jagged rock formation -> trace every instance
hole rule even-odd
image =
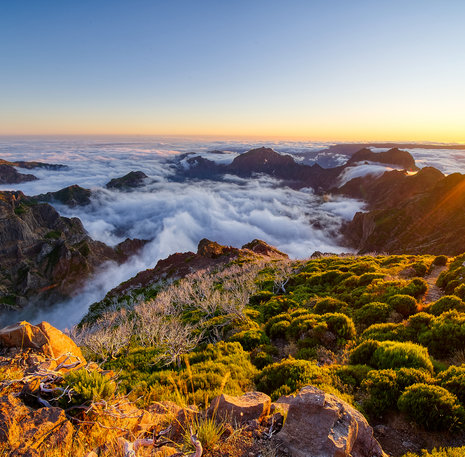
[[[345,235],[351,246],[362,252],[412,253],[457,255],[463,251],[463,240],[465,236],[465,216],[463,210],[465,203],[465,176],[457,173],[444,177],[439,171],[432,168],[425,168],[416,175],[401,177],[397,174],[386,174],[372,181],[363,190],[372,210],[366,213],[357,213],[352,221],[344,229]],[[348,182],[349,187],[354,185]]]
[[[45,193],[46,194],[40,194],[33,197],[39,201],[52,203],[57,202],[66,205],[70,207],[83,206],[89,205],[91,201],[90,199],[92,195],[92,191],[88,189],[80,187],[79,185],[72,185],[58,191]]]
[[[69,168],[68,166],[60,164],[52,164],[43,162],[31,161],[15,161],[13,162],[0,159],[0,164],[27,169],[41,168],[51,170],[64,170]]]
[[[14,167],[18,167],[26,169],[43,168],[53,170],[66,169],[68,166],[57,164],[51,164],[39,162],[32,162],[20,161],[12,162],[0,159],[0,184],[16,184],[36,180],[39,178],[31,174],[26,174],[18,172]]]
[[[24,182],[32,181],[38,179],[34,175],[30,174],[26,174],[20,173],[12,166],[4,164],[0,164],[0,184],[16,184]]]
[[[293,457],[306,457],[310,456],[321,457],[387,457],[379,444],[373,436],[373,430],[361,413],[332,394],[328,394],[313,386],[305,387],[294,397],[285,397],[280,402],[289,406],[286,420],[282,429],[277,436],[289,450]]]
[[[187,163],[187,168],[183,165],[178,167],[178,174],[186,177],[203,179],[207,178],[217,179],[226,174],[232,174],[245,178],[249,178],[257,174],[265,174],[280,180],[283,185],[295,188],[310,187],[320,192],[326,191],[334,187],[338,177],[345,169],[360,161],[370,161],[396,165],[409,170],[416,170],[415,162],[412,156],[408,152],[395,149],[380,153],[374,153],[368,149],[363,149],[358,152],[345,165],[326,169],[317,164],[309,165],[296,162],[292,156],[280,154],[270,148],[261,147],[251,150],[236,157],[230,165],[220,165],[208,159],[196,156],[188,158],[186,154],[179,158],[181,163]]]
[[[376,154],[366,147],[354,153],[348,161],[346,165],[352,165],[359,162],[369,161],[374,162],[399,166],[406,170],[413,171],[419,170],[413,157],[406,151],[400,150],[397,148],[393,148]]]
[[[262,258],[273,259],[283,259],[288,258],[287,254],[283,253],[265,242],[260,240],[255,240],[245,245],[240,249],[229,246],[223,246],[207,239],[202,239],[199,243],[197,253],[189,252],[173,254],[166,258],[158,261],[155,267],[138,273],[137,275],[108,292],[106,298],[114,297],[126,294],[134,289],[150,287],[159,282],[169,279],[173,280],[182,278],[193,272],[206,269],[212,267],[218,267],[239,258],[244,259],[258,259]]]
[[[145,179],[149,177],[141,171],[132,171],[122,177],[111,179],[106,185],[106,188],[110,189],[125,190],[140,187],[144,184]]]
[[[52,302],[72,294],[97,267],[107,260],[122,262],[128,258],[126,248],[133,250],[138,247],[127,241],[115,249],[111,248],[100,242],[92,240],[88,235],[79,219],[61,217],[53,207],[48,204],[41,204],[19,192],[0,192],[0,306],[4,308],[17,308],[36,301]]]

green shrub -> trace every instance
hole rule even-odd
[[[373,340],[366,340],[353,349],[350,354],[349,361],[350,365],[364,365],[373,366],[373,362],[372,359],[375,352],[381,344],[380,342]]]
[[[366,365],[345,365],[341,366],[334,367],[334,372],[344,386],[349,386],[352,388],[360,387],[361,383],[367,376],[368,372],[372,371],[372,368]]]
[[[379,369],[399,368],[403,367],[422,368],[432,373],[434,370],[428,351],[425,347],[409,342],[397,342],[385,341],[380,343],[378,347],[373,354],[372,361],[373,365]]]
[[[419,455],[411,453],[407,453],[402,457],[465,457],[465,447],[451,447],[447,448],[435,448],[428,452],[427,450],[423,450],[421,454]]]
[[[372,370],[367,375],[361,386],[367,393],[368,397],[364,402],[364,406],[367,412],[375,416],[379,416],[388,409],[396,407],[398,399],[401,394],[408,386],[419,383],[432,384],[433,380],[432,376],[426,371],[412,368],[403,368],[396,370],[391,369],[377,370]]]
[[[433,261],[433,265],[438,266],[444,266],[447,264],[448,258],[447,256],[443,255],[439,255],[438,257],[437,255]]]
[[[405,325],[405,338],[410,341],[417,342],[422,342],[422,336],[429,332],[433,323],[435,319],[432,315],[424,312],[421,312],[409,317]]]
[[[372,415],[379,416],[388,409],[395,407],[400,394],[397,382],[397,374],[395,370],[389,369],[385,370],[373,370],[368,373],[366,378],[362,383],[362,388],[367,391],[368,397],[364,402],[365,409]]]
[[[385,275],[384,274],[376,273],[363,273],[359,278],[358,282],[358,286],[366,286],[370,284],[374,281],[378,279],[384,279]]]
[[[448,295],[442,297],[435,302],[430,305],[427,309],[427,313],[428,312],[436,316],[438,316],[447,311],[455,310],[459,312],[465,312],[465,303],[459,298],[453,295]]]
[[[446,388],[450,392],[457,396],[458,400],[465,406],[465,365],[461,366],[451,366],[446,370],[438,374],[438,382],[441,387]]]
[[[389,305],[385,303],[377,302],[373,302],[367,304],[363,306],[355,312],[355,320],[359,326],[368,327],[373,324],[382,322],[386,321],[389,316],[391,309]]]
[[[408,295],[397,294],[390,297],[388,302],[393,309],[404,317],[406,318],[414,314],[418,311],[417,301],[412,296]]]
[[[307,385],[312,385],[319,386],[332,384],[332,380],[327,371],[317,366],[316,363],[304,360],[298,360],[290,358],[266,367],[256,376],[255,381],[257,389],[268,394],[275,400],[283,393],[282,387],[287,386],[285,389],[286,393],[292,393]]]
[[[411,385],[419,383],[428,384],[433,384],[434,380],[430,373],[422,369],[409,368],[403,368],[396,370],[397,376],[397,384],[400,391],[403,391],[407,387]]]
[[[393,341],[404,341],[405,335],[405,328],[403,324],[387,323],[382,323],[378,324],[375,324],[366,329],[362,334],[361,337],[364,340],[370,339],[380,341],[384,341],[388,340]]]
[[[62,396],[62,402],[66,404],[79,405],[89,404],[92,402],[97,402],[103,400],[108,400],[113,397],[117,386],[113,380],[97,371],[89,371],[83,368],[78,370],[70,371],[64,375],[63,381],[63,385],[71,389],[71,395]]]
[[[260,345],[269,343],[269,340],[265,333],[260,330],[256,329],[250,330],[245,330],[241,332],[237,333],[230,338],[230,341],[235,342],[235,341],[239,342],[242,346],[244,350],[249,351]]]
[[[339,312],[342,310],[346,310],[348,307],[347,303],[344,302],[335,298],[327,297],[322,299],[318,299],[316,303],[313,308],[313,312],[317,314],[323,314]]]
[[[404,287],[400,290],[400,294],[410,295],[416,298],[418,298],[425,293],[428,289],[428,284],[424,279],[420,278],[414,278]]]
[[[285,338],[288,330],[291,324],[290,321],[284,320],[276,322],[272,325],[270,329],[269,334],[271,338]]]
[[[347,341],[354,339],[356,335],[355,327],[352,319],[344,314],[338,313],[329,313],[325,314],[321,317],[323,322],[327,325],[328,329],[340,339]]]
[[[456,396],[452,394],[442,387],[429,385],[420,383],[407,387],[405,391],[400,397],[398,401],[398,406],[401,411],[406,414],[413,420],[424,427],[429,430],[449,430],[455,428],[462,427],[465,413],[462,407],[458,402]]]
[[[249,297],[249,305],[253,307],[257,307],[265,303],[271,299],[274,295],[272,292],[264,290],[257,293]]]
[[[454,288],[453,295],[455,295],[461,299],[464,300],[465,298],[465,283],[464,285],[463,283]]]
[[[430,330],[425,332],[420,336],[430,350],[433,355],[437,357],[445,357],[450,355],[458,350],[465,349],[465,313],[458,313],[456,310],[443,313],[432,321]]]
[[[272,317],[285,312],[292,308],[297,308],[298,306],[297,302],[287,297],[281,296],[276,296],[260,306],[260,309],[262,313],[264,322],[268,321]]]

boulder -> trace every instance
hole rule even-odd
[[[223,394],[213,400],[208,411],[210,415],[215,415],[221,419],[225,419],[234,423],[244,423],[255,420],[260,421],[270,413],[271,400],[269,396],[260,392],[248,392],[239,397],[236,397]]]
[[[5,443],[11,446],[17,446],[21,436],[22,432],[20,425],[21,421],[28,415],[30,410],[16,397],[12,395],[7,395],[0,397],[0,443]]]
[[[373,430],[367,422],[363,415],[347,403],[341,400],[332,394],[328,394],[313,386],[303,388],[295,397],[287,397],[285,401],[289,404],[288,414],[284,425],[277,437],[290,452],[293,457],[387,457],[379,444],[373,435]]]
[[[4,347],[31,348],[40,352],[56,361],[57,365],[64,362],[67,357],[66,365],[79,361],[81,362],[79,366],[85,365],[86,361],[79,347],[66,335],[46,322],[41,322],[37,327],[25,321],[21,322],[8,326],[0,330],[0,342]]]

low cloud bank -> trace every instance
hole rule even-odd
[[[209,158],[208,150],[230,151],[228,154],[216,154],[210,158],[225,162],[232,160],[235,154],[263,144],[224,141],[206,142],[179,140],[149,139],[111,141],[74,139],[60,140],[41,140],[0,140],[0,158],[14,160],[37,160],[68,165],[70,169],[61,171],[33,170],[40,180],[13,186],[29,195],[58,190],[73,183],[95,190],[91,205],[71,209],[65,206],[55,205],[61,215],[72,217],[79,217],[93,238],[114,245],[128,237],[150,240],[141,253],[122,265],[105,264],[75,297],[50,309],[41,311],[25,310],[19,317],[35,321],[46,320],[61,328],[73,325],[84,315],[90,304],[103,298],[107,291],[145,269],[154,267],[157,261],[175,252],[195,251],[199,240],[205,237],[223,244],[239,247],[255,238],[260,238],[295,258],[310,256],[313,251],[336,252],[345,251],[338,236],[341,222],[352,219],[355,212],[363,210],[363,202],[338,197],[328,200],[315,195],[310,189],[293,190],[279,187],[277,182],[264,175],[250,181],[228,175],[221,181],[198,181],[174,182],[169,179],[174,175],[173,155],[193,151]],[[151,178],[148,184],[131,192],[122,192],[105,189],[103,185],[113,178],[122,176],[133,170],[141,170]],[[309,143],[262,143],[282,152],[299,154],[323,146]],[[388,167],[370,164],[351,167],[344,175],[345,182],[357,176],[384,172]],[[436,160],[424,153],[422,165],[429,165]]]

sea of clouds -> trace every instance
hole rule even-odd
[[[338,233],[342,223],[353,218],[355,212],[363,210],[364,202],[340,197],[325,198],[315,195],[311,189],[292,190],[265,176],[245,180],[234,176],[226,176],[222,181],[198,180],[181,181],[175,177],[175,167],[179,154],[193,152],[221,163],[229,163],[239,154],[254,147],[269,146],[281,153],[297,154],[300,160],[305,157],[305,162],[333,160],[335,166],[346,161],[340,154],[331,159],[316,152],[324,148],[326,144],[295,142],[250,142],[162,138],[89,138],[54,138],[0,138],[0,158],[8,160],[36,160],[67,165],[69,169],[56,171],[39,169],[24,171],[36,175],[40,180],[12,186],[0,186],[1,190],[20,190],[29,196],[56,190],[74,184],[91,189],[95,192],[90,206],[71,208],[61,205],[54,205],[62,216],[79,217],[92,238],[114,245],[129,237],[150,240],[141,253],[133,257],[123,265],[105,264],[75,297],[51,309],[39,312],[27,310],[11,319],[24,318],[33,321],[46,320],[61,328],[73,325],[84,315],[90,304],[103,298],[109,290],[144,269],[153,268],[158,261],[175,252],[196,251],[198,242],[203,238],[238,247],[256,238],[262,239],[295,258],[306,258],[316,251],[340,253],[349,250],[342,246]],[[110,179],[122,176],[133,170],[142,170],[149,178],[144,187],[128,193],[104,188]],[[437,149],[429,162],[427,153],[411,150],[421,161],[421,166],[443,163],[442,172],[451,172],[452,160],[439,160]],[[343,180],[368,173],[380,173],[384,167],[376,165],[362,165],[349,170]],[[455,162],[455,171],[465,169],[465,159],[455,152],[460,157]]]

